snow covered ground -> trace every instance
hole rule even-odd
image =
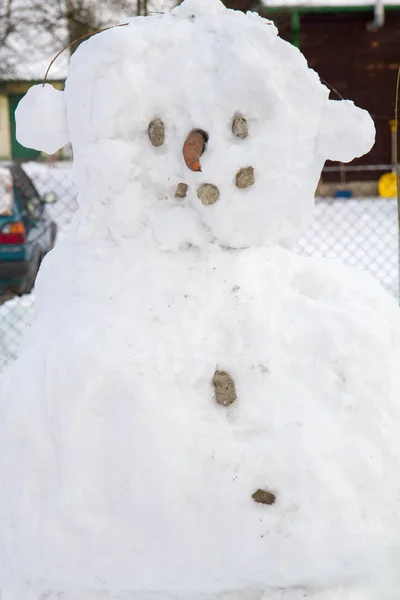
[[[340,259],[347,264],[366,270],[373,274],[394,297],[398,297],[399,289],[397,202],[393,199],[363,198],[361,199],[326,199],[317,201],[314,221],[310,230],[298,244],[296,251],[312,256]],[[48,208],[54,220],[58,223],[61,235],[66,229],[77,207],[76,191],[71,178],[71,166],[67,163],[59,163],[52,165],[36,163],[28,163],[25,168],[34,181],[40,193],[53,192],[57,193],[57,202]],[[34,298],[33,294],[22,298],[14,298],[0,304],[0,370],[16,356],[24,330],[30,324],[33,314]]]

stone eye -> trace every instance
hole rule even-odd
[[[246,138],[249,134],[248,124],[246,119],[240,114],[238,113],[234,115],[232,122],[232,131],[235,136],[242,139]]]
[[[151,142],[153,146],[158,147],[163,145],[165,140],[165,127],[163,121],[158,118],[154,118],[150,123],[148,129],[148,135]]]

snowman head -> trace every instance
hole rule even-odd
[[[17,111],[18,138],[25,145],[52,152],[69,139],[73,144],[76,180],[81,193],[80,202],[87,214],[105,215],[117,235],[132,237],[149,228],[162,247],[172,249],[187,244],[199,245],[212,241],[231,248],[277,244],[289,245],[297,240],[308,227],[312,214],[315,189],[325,160],[330,159],[346,162],[369,151],[374,139],[374,127],[370,116],[351,102],[329,100],[329,92],[298,50],[278,37],[274,24],[254,14],[227,10],[219,0],[186,0],[170,14],[131,19],[126,26],[115,28],[95,36],[80,46],[72,58],[65,92],[56,92],[49,86],[31,89]]]

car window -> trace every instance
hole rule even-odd
[[[18,167],[12,168],[14,186],[16,187],[22,202],[22,208],[30,218],[36,220],[41,216],[43,209],[43,205],[36,189],[30,179],[22,169]]]

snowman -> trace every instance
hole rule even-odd
[[[134,19],[91,38],[73,55],[64,93],[48,85],[32,88],[17,109],[18,139],[27,146],[52,153],[70,140],[80,207],[70,232],[45,259],[36,285],[36,317],[19,358],[0,381],[0,587],[2,600],[390,600],[399,599],[400,535],[400,380],[397,369],[400,356],[400,313],[394,300],[369,276],[330,261],[300,257],[289,250],[311,223],[315,190],[325,159],[348,161],[369,151],[375,132],[370,116],[349,101],[334,101],[296,48],[280,39],[273,24],[257,15],[227,10],[219,0],[186,0],[169,14]]]

